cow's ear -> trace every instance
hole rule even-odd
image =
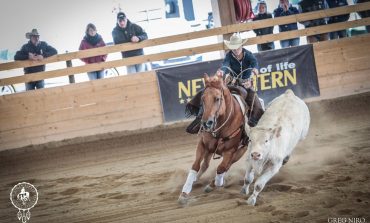
[[[276,136],[277,138],[281,136],[282,127],[280,126],[276,128],[273,130],[273,136]]]

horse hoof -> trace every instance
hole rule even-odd
[[[208,185],[204,188],[204,192],[207,193],[209,193],[213,191],[215,189],[209,185]]]
[[[251,196],[251,197],[248,198],[247,203],[248,205],[255,206],[256,200],[256,198]]]
[[[188,203],[189,197],[187,194],[183,193],[181,193],[178,199],[178,203],[181,205],[186,205]]]
[[[240,193],[244,195],[248,195],[249,193],[248,187],[243,186],[240,192]]]

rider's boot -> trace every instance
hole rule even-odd
[[[197,134],[199,132],[201,125],[201,119],[203,114],[203,110],[202,107],[200,107],[199,112],[195,119],[196,120],[193,120],[186,129],[186,133],[187,132],[191,134]]]

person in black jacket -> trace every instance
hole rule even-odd
[[[136,43],[148,39],[147,33],[138,25],[130,22],[127,18],[125,13],[119,12],[117,15],[117,23],[115,27],[112,32],[112,36],[115,44],[118,44],[131,42]],[[145,64],[136,64],[127,66],[127,73],[132,73],[141,72],[145,71]],[[131,57],[135,56],[144,55],[143,49],[137,49],[135,50],[121,52],[123,58]]]
[[[42,60],[47,57],[57,54],[57,50],[43,41],[39,41],[39,34],[37,30],[33,28],[31,32],[26,33],[26,38],[31,40],[28,43],[23,45],[20,51],[17,51],[14,57],[14,60],[29,60],[38,61]],[[26,90],[32,90],[37,89],[44,88],[44,80],[35,81],[26,83]],[[24,69],[24,73],[27,74],[32,73],[41,72],[45,71],[45,65],[38,65],[40,66],[26,67]]]
[[[252,20],[254,21],[273,18],[272,17],[272,14],[267,12],[267,6],[265,1],[259,1],[257,7],[258,5],[258,15]],[[258,37],[259,36],[270,34],[273,34],[273,28],[275,27],[271,26],[273,27],[268,27],[259,29],[255,29],[254,31]],[[260,51],[270,50],[275,48],[274,43],[275,42],[267,42],[269,43],[257,44],[257,48],[259,52]]]
[[[273,13],[275,18],[284,16],[288,16],[296,14],[299,14],[299,10],[291,4],[290,5],[289,0],[279,0],[279,4],[278,8],[275,9]],[[282,40],[280,40],[280,44],[282,48],[284,48],[294,46],[298,46],[300,42],[300,38],[299,37],[295,38]],[[297,23],[295,21],[294,23],[279,25],[279,32],[284,32],[298,29]]]
[[[343,14],[345,15],[340,15],[334,16],[329,18],[328,23],[329,24],[348,21],[350,17],[350,14]],[[329,8],[334,8],[343,6],[347,6],[348,4],[347,0],[327,0],[327,1]],[[330,39],[335,39],[342,38],[347,36],[347,31],[345,30],[340,30],[338,31],[330,32]]]
[[[301,13],[311,12],[321,10],[327,9],[329,8],[327,3],[326,0],[302,0],[297,4],[299,5],[299,9]],[[324,25],[328,24],[327,23],[327,18],[319,18],[321,19],[317,19],[301,22],[306,28],[307,28]],[[307,41],[308,43],[312,43],[320,41],[325,41],[329,39],[329,34],[327,33],[324,33],[315,35],[309,36],[307,36]]]

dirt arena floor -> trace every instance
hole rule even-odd
[[[18,210],[13,207],[9,199],[9,194],[12,187],[19,182],[25,181],[33,184],[37,187],[39,194],[38,204],[31,210],[31,222],[205,222],[334,222],[331,218],[363,218],[370,223],[370,93],[309,104],[312,121],[308,138],[299,144],[290,160],[268,184],[260,196],[256,206],[252,207],[245,204],[246,198],[239,193],[244,173],[245,157],[232,167],[228,174],[226,187],[208,194],[203,193],[203,187],[214,177],[216,164],[220,161],[212,161],[212,166],[200,181],[195,185],[189,205],[184,207],[177,204],[177,199],[195,155],[196,136],[191,136],[184,133],[184,124],[159,128],[155,131],[128,136],[111,135],[92,141],[75,143],[30,147],[15,150],[0,152],[0,222],[19,222],[16,216]]]

